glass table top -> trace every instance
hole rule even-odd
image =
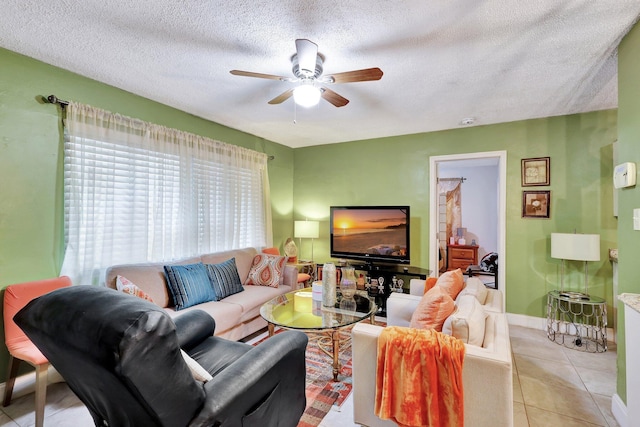
[[[554,290],[549,292],[549,295],[553,298],[572,303],[589,304],[589,305],[596,304],[600,304],[605,303],[605,300],[602,298],[581,293],[577,292],[563,291]]]
[[[367,295],[366,291],[357,291],[353,298],[343,298],[333,307],[326,307],[322,305],[322,301],[313,301],[311,288],[306,288],[281,295],[265,303],[260,310],[260,314],[266,321],[275,325],[291,329],[316,330],[336,329],[354,324],[371,316],[377,312],[377,308],[375,304]]]

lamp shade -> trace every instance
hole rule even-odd
[[[318,104],[321,96],[321,90],[311,84],[303,84],[293,89],[293,94],[294,100],[296,104],[306,108],[314,106]]]
[[[319,238],[319,221],[310,221],[306,220],[304,221],[294,221],[294,234],[295,238]]]
[[[600,236],[596,234],[580,234],[558,233],[551,233],[551,258],[584,261],[600,261]]]

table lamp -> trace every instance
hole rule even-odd
[[[561,280],[560,295],[571,298],[582,299],[589,299],[588,288],[588,272],[587,261],[600,261],[600,236],[597,234],[581,234],[559,233],[551,233],[551,257],[562,260]],[[569,292],[564,290],[564,268],[565,260],[584,261],[584,293],[576,292]]]
[[[303,221],[294,221],[294,237],[300,239],[300,252],[302,247],[301,244],[301,238],[311,238],[312,249],[311,251],[312,253],[311,260],[313,260],[313,239],[318,238],[319,236],[319,221],[310,221],[307,220]]]

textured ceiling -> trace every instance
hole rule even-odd
[[[199,116],[292,147],[297,147],[457,128],[463,118],[474,118],[477,125],[617,108],[617,45],[640,15],[640,0],[514,1],[501,0],[321,1],[256,1],[92,0],[3,0],[0,24],[0,46]],[[296,108],[292,98],[277,106],[266,102],[291,87],[292,83],[229,75],[231,68],[290,77],[296,38],[307,38],[318,44],[326,74],[379,66],[385,74],[380,81],[337,84],[329,87],[351,101],[339,109],[324,101],[311,109]],[[65,93],[54,93],[65,100]]]

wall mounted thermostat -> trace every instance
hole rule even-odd
[[[613,175],[614,189],[622,188],[634,186],[636,183],[636,167],[635,163],[630,162],[626,162],[615,166]]]

